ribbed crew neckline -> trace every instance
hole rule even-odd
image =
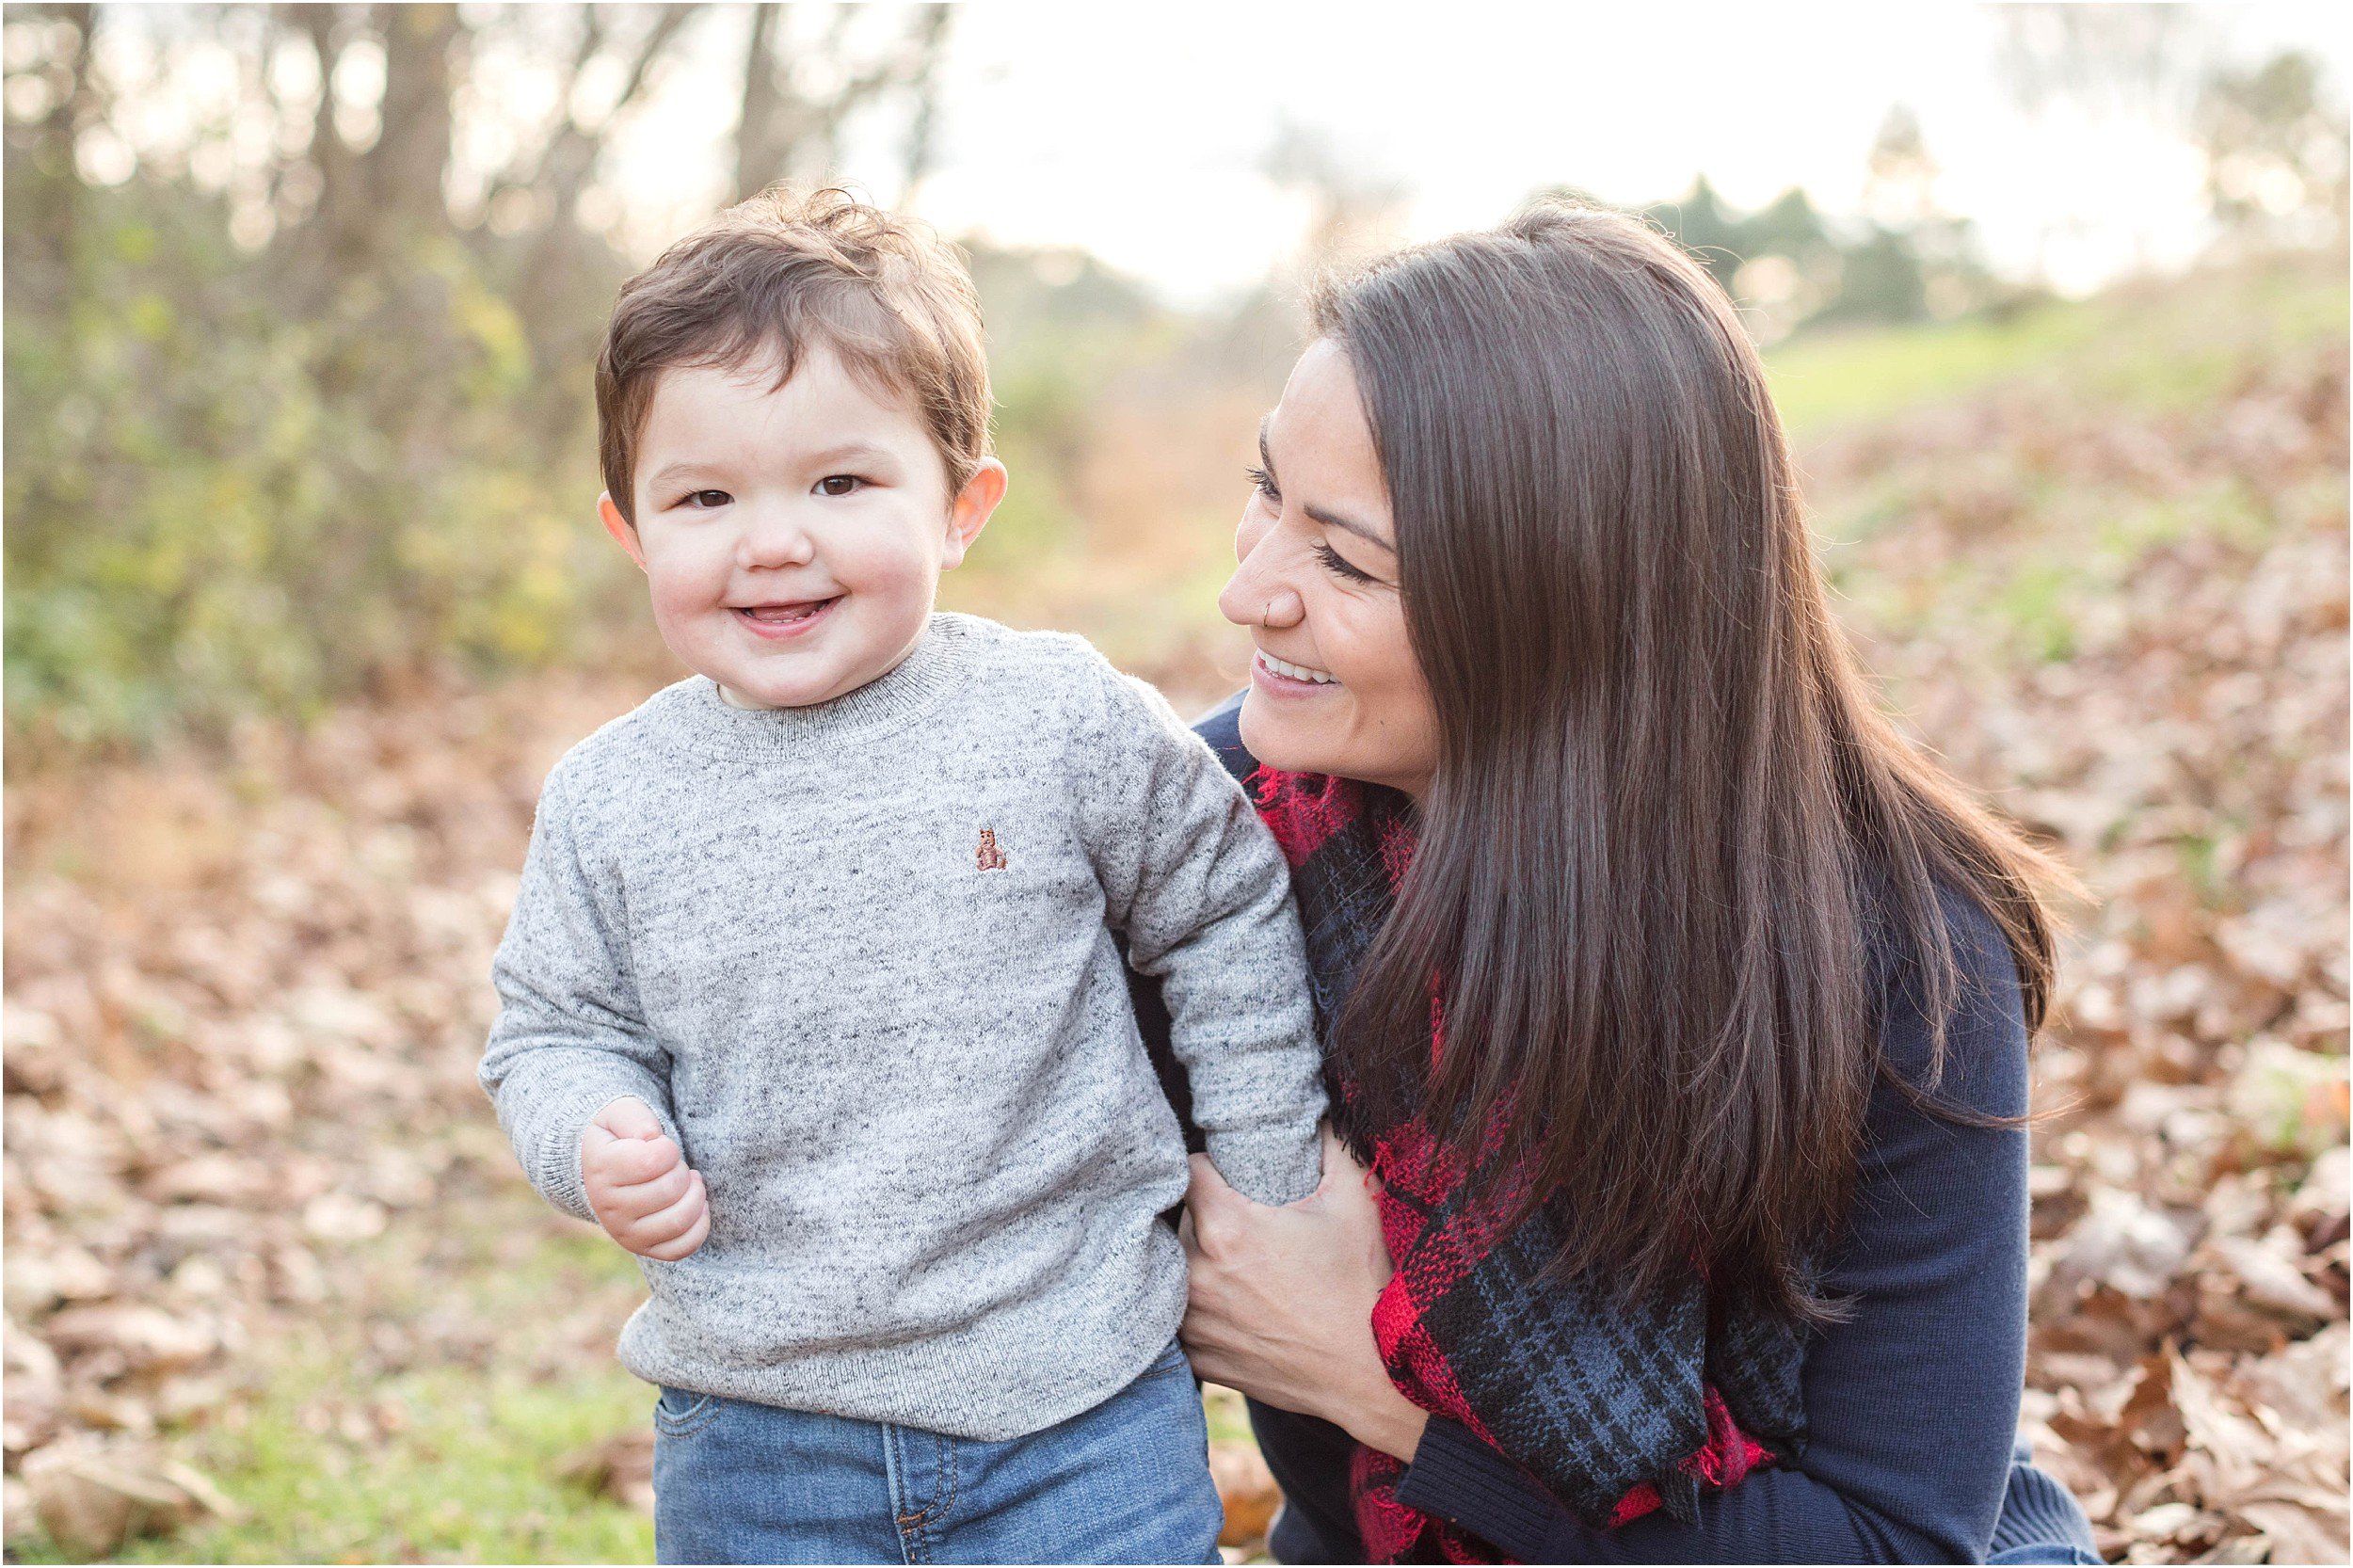
[[[664,728],[685,749],[712,758],[802,755],[859,744],[903,729],[935,712],[968,661],[972,631],[963,616],[935,612],[917,645],[900,664],[875,680],[828,702],[804,707],[747,710],[729,703],[711,678],[699,674],[679,684]]]

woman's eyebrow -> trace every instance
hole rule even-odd
[[[1349,532],[1384,550],[1395,554],[1395,547],[1390,541],[1369,526],[1344,516],[1312,504],[1304,504],[1303,509],[1310,519],[1322,525]]]

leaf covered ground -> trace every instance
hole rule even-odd
[[[1842,607],[1911,730],[2068,856],[2096,897],[2072,913],[2058,1020],[2039,1048],[2028,1425],[2041,1457],[2085,1498],[2110,1556],[2127,1560],[2329,1561],[2346,1558],[2346,372],[2343,268],[2201,279],[2011,325],[1793,349],[1780,364]],[[6,1442],[9,1556],[247,1560],[645,1560],[644,1391],[611,1363],[610,1342],[639,1289],[630,1262],[524,1189],[472,1077],[493,1001],[486,982],[542,773],[562,748],[648,689],[642,671],[401,695],[335,712],[306,733],[254,727],[218,752],[65,767],[8,779],[6,940]],[[1210,696],[1235,675],[1195,651],[1138,662],[1183,702]],[[1216,1401],[1220,1465],[1241,1513],[1262,1487],[1228,1400]]]

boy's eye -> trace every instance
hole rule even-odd
[[[843,474],[835,474],[822,479],[816,488],[819,493],[831,497],[846,496],[864,487],[868,482],[857,476]]]
[[[1379,580],[1347,561],[1326,542],[1318,542],[1314,548],[1314,553],[1324,568],[1344,580],[1355,583],[1373,583]]]
[[[727,491],[714,489],[705,489],[688,493],[680,504],[697,509],[709,509],[727,504],[732,499]]]

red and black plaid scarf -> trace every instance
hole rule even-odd
[[[1245,784],[1289,862],[1306,938],[1311,991],[1331,1064],[1336,1121],[1384,1184],[1377,1207],[1396,1271],[1374,1308],[1375,1339],[1393,1383],[1420,1407],[1456,1421],[1520,1466],[1590,1526],[1607,1528],[1661,1508],[1689,1522],[1703,1493],[1737,1484],[1753,1467],[1794,1456],[1803,1440],[1800,1340],[1788,1326],[1750,1314],[1714,1311],[1697,1276],[1630,1308],[1593,1284],[1541,1278],[1573,1217],[1556,1202],[1506,1227],[1514,1193],[1474,1205],[1466,1197],[1463,1161],[1418,1119],[1381,1128],[1349,1126],[1353,1091],[1330,1047],[1330,1032],[1360,960],[1387,917],[1415,849],[1404,796],[1347,779],[1258,769]],[[1435,1555],[1458,1563],[1495,1560],[1488,1544],[1397,1501],[1400,1462],[1359,1446],[1352,1468],[1352,1499],[1367,1553],[1376,1562]]]

